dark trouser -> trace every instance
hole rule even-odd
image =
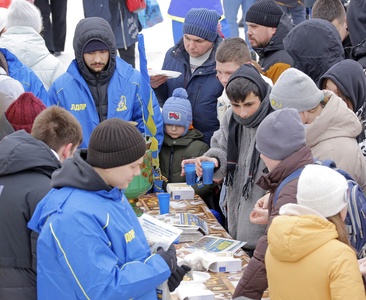
[[[51,52],[59,52],[64,51],[64,48],[66,36],[66,24],[67,4],[67,0],[35,0],[34,4],[40,9],[42,16],[44,29],[42,34],[45,40],[47,48]],[[52,17],[52,23],[50,22]]]
[[[130,64],[135,68],[135,43],[134,43],[126,49],[124,48],[119,48],[118,50],[120,58],[121,58],[126,62]]]

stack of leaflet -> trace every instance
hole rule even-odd
[[[204,236],[209,234],[208,224],[204,220],[193,214],[187,213],[178,213],[174,214],[168,214],[160,215],[156,216],[156,218],[166,223],[177,227],[183,231],[179,239],[179,242],[192,242],[196,241]]]

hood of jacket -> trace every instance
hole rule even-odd
[[[307,215],[293,216],[281,215],[273,219],[268,231],[268,248],[271,253],[277,260],[285,262],[295,262],[300,260],[315,250],[321,247],[330,241],[337,238],[338,234],[334,224],[319,216],[313,215]]]
[[[106,70],[101,71],[98,77],[99,83],[103,84],[109,81],[115,70],[116,66],[116,58],[117,52],[115,38],[112,29],[107,21],[98,17],[92,17],[83,19],[77,24],[73,41],[73,47],[78,68],[85,80],[95,86],[97,79],[94,73],[91,72],[86,65],[83,58],[83,52],[86,45],[93,40],[97,40],[106,44],[109,50],[109,62]]]
[[[8,175],[24,171],[31,171],[43,173],[50,177],[53,172],[61,166],[60,162],[46,144],[41,141],[34,138],[24,130],[20,130],[4,137],[0,142],[0,161],[2,162],[0,165],[0,176]]]
[[[365,59],[366,55],[366,37],[365,39],[355,46],[351,48],[350,53],[350,57],[358,62],[362,65],[362,67],[366,69],[366,63]]]
[[[0,140],[1,140],[6,136],[16,131],[14,129],[8,120],[5,115],[5,113],[2,113],[0,116]]]
[[[58,211],[61,211],[64,204],[75,189],[88,190],[101,197],[113,201],[120,201],[124,193],[117,188],[113,188],[107,185],[94,169],[88,164],[85,161],[87,154],[87,149],[79,149],[74,155],[73,157],[68,159],[63,162],[62,167],[53,173],[51,183],[53,188],[38,204],[30,222],[28,223],[28,227],[37,232],[41,232],[42,228],[50,215]],[[85,197],[89,194],[85,191]]]
[[[356,112],[364,105],[366,98],[366,79],[362,66],[358,63],[351,59],[347,59],[338,63],[329,69],[320,79],[318,86],[322,90],[326,80],[329,79],[333,81],[337,86],[345,97],[347,97],[352,103],[354,112]]]
[[[197,140],[201,140],[201,142],[203,138],[203,134],[199,131],[196,129],[190,129],[192,130],[188,130],[187,134],[176,139],[171,138],[169,135],[165,134],[164,135],[164,145],[169,146],[188,146],[192,141]]]
[[[276,31],[269,42],[268,45],[263,48],[259,48],[253,47],[253,50],[258,54],[260,58],[267,56],[272,52],[273,52],[286,49],[284,47],[283,40],[292,29],[294,26],[291,21],[287,14],[284,13],[281,18]]]
[[[366,25],[365,27],[366,19],[366,2],[363,0],[351,0],[347,8],[347,24],[350,37],[352,45],[356,46],[362,42],[366,37]]]
[[[73,157],[68,159],[63,162],[62,167],[53,173],[51,185],[54,188],[70,187],[80,189],[91,191],[96,191],[103,190],[110,191],[112,188],[108,185],[105,182],[93,168],[85,161],[87,157],[87,149],[80,149],[75,152]]]
[[[330,91],[324,90],[325,99],[329,99],[322,111],[306,129],[306,142],[311,148],[323,141],[331,139],[343,137],[352,138],[356,138],[361,131],[362,130],[361,125],[355,113],[348,108],[343,100]]]
[[[293,59],[294,63],[294,67],[303,72],[313,79],[316,84],[319,79],[330,67],[344,59],[344,51],[340,36],[334,25],[325,20],[319,19],[310,19],[299,24],[291,30],[284,40],[284,47]]]

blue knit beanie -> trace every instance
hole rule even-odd
[[[189,34],[194,35],[214,43],[218,35],[217,30],[218,22],[221,16],[214,10],[209,10],[205,8],[191,8],[185,17],[183,28],[183,34]]]
[[[162,109],[162,112],[164,124],[171,125],[182,126],[186,128],[182,136],[186,134],[189,128],[192,121],[192,110],[190,101],[188,99],[188,94],[184,88],[178,88],[173,91],[172,97],[168,98],[165,103]]]

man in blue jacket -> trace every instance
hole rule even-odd
[[[107,21],[98,17],[90,17],[80,21],[75,30],[73,45],[75,53],[75,58],[70,64],[66,73],[60,76],[49,89],[50,100],[51,104],[62,106],[73,114],[80,121],[83,131],[83,140],[81,147],[85,148],[88,144],[92,130],[102,121],[114,117],[137,123],[137,127],[142,133],[146,133],[143,117],[143,101],[149,101],[144,97],[146,89],[150,92],[151,88],[138,71],[117,56],[116,42],[112,29]],[[159,106],[154,93],[152,93],[152,118],[157,128],[155,136],[160,147],[163,140],[163,123]]]
[[[154,88],[161,107],[169,96],[170,97],[175,89],[179,87],[185,88],[188,94],[188,98],[191,102],[193,115],[193,126],[204,134],[203,141],[209,145],[211,137],[215,131],[219,129],[219,122],[217,118],[217,98],[220,97],[223,91],[223,87],[216,77],[216,67],[215,55],[217,47],[222,40],[217,31],[217,27],[220,16],[215,10],[209,10],[205,8],[192,8],[186,15],[183,27],[183,38],[167,52],[165,58],[162,69],[177,71],[182,73],[178,78],[168,80],[166,76],[151,76],[151,86]]]
[[[155,254],[151,254],[148,241],[130,204],[124,195],[124,191],[135,176],[140,175],[140,168],[146,149],[145,139],[133,125],[117,118],[113,118],[100,123],[92,133],[88,149],[78,149],[72,159],[67,159],[59,171],[55,171],[51,184],[53,188],[39,204],[28,226],[32,229],[40,233],[37,245],[37,284],[39,300],[51,298],[55,300],[92,299],[127,299],[146,300],[157,299],[157,286],[168,280],[169,291],[173,291],[181,282],[189,267],[184,265],[177,266],[176,250],[173,244],[165,251],[160,247]]]

